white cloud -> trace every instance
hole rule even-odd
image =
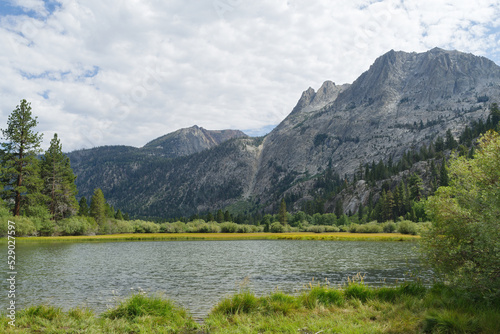
[[[310,86],[317,88],[327,79],[340,84],[353,81],[372,64],[375,58],[391,49],[422,52],[435,46],[486,55],[498,63],[500,0],[482,0],[473,2],[440,0],[328,1],[283,0],[278,1],[218,0],[189,1],[135,0],[61,0],[56,7],[54,1],[28,0],[11,0],[12,4],[22,7],[26,15],[0,15],[0,75],[0,127],[4,127],[8,116],[23,97],[32,102],[34,113],[39,116],[39,130],[46,133],[45,142],[47,146],[54,132],[58,132],[66,151],[99,145],[122,144],[139,146],[170,131],[196,124],[211,129],[235,128],[255,130],[279,123],[291,110],[303,91]]]

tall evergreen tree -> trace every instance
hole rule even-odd
[[[49,211],[55,221],[75,214],[79,207],[78,203],[75,197],[77,193],[77,189],[75,183],[76,177],[71,168],[69,159],[62,151],[62,146],[58,137],[55,133],[48,149],[42,157],[40,162],[41,170],[41,177],[43,181],[42,193],[46,196]]]
[[[89,216],[90,214],[90,210],[88,206],[87,201],[85,197],[82,197],[79,202],[79,208],[78,215],[81,216]]]
[[[31,104],[25,100],[21,100],[20,104],[16,108],[9,117],[7,123],[7,129],[2,130],[3,138],[6,142],[2,144],[1,165],[0,174],[4,188],[2,189],[2,197],[7,200],[15,202],[12,211],[14,216],[19,216],[23,205],[39,198],[39,190],[41,186],[41,180],[39,176],[39,166],[36,156],[40,151],[40,147],[42,136],[33,130],[38,125],[37,118],[32,116],[31,108]]]
[[[287,223],[287,214],[286,203],[284,199],[284,197],[281,201],[280,205],[279,216],[279,220],[282,225],[286,225]]]
[[[224,221],[228,222],[232,221],[231,214],[230,215],[229,211],[226,210],[224,213]]]
[[[410,200],[420,201],[420,200],[423,196],[423,182],[419,175],[415,173],[413,173],[409,180]]]
[[[118,209],[115,215],[115,219],[120,220],[124,220],[124,218],[122,213],[120,209]]]
[[[98,189],[95,189],[94,193],[91,199],[90,211],[90,215],[95,219],[99,226],[101,226],[105,223],[107,215],[107,211],[106,202],[104,195],[101,189],[97,188]]]
[[[219,224],[220,223],[224,222],[224,215],[222,211],[222,210],[219,209],[217,212],[216,216],[216,220]]]
[[[458,143],[453,136],[450,129],[448,129],[446,133],[445,144],[445,148],[451,150],[455,149],[458,147]]]
[[[439,186],[448,186],[449,184],[449,178],[447,169],[446,165],[446,161],[445,158],[443,158],[440,170]]]

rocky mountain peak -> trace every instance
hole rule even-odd
[[[292,113],[264,138],[245,138],[242,132],[235,130],[209,131],[197,126],[180,130],[154,140],[141,149],[122,148],[119,152],[126,158],[119,158],[101,150],[95,153],[96,159],[90,159],[91,151],[82,159],[71,159],[81,193],[90,195],[95,187],[101,187],[114,197],[109,199],[129,212],[143,215],[174,216],[208,211],[243,203],[269,212],[285,196],[296,199],[296,209],[305,201],[312,200],[317,180],[329,170],[350,177],[366,164],[392,159],[396,163],[408,150],[417,150],[435,140],[439,136],[444,137],[447,130],[457,134],[473,121],[485,121],[489,113],[489,104],[500,101],[500,67],[486,58],[464,53],[436,48],[424,53],[409,53],[391,50],[375,60],[372,66],[350,85],[337,85],[331,81],[325,81],[318,90],[310,88],[303,92]]]
[[[317,92],[313,88],[309,87],[307,90],[302,93],[302,95],[294,109],[293,109],[291,114],[302,112],[308,112],[319,109],[334,101],[338,97],[339,93],[346,89],[349,85],[347,84],[338,86],[333,82],[328,80],[324,82]]]
[[[183,156],[185,156],[200,152],[204,150],[212,148],[228,140],[236,138],[247,137],[247,135],[238,130],[207,130],[202,127],[195,125],[191,127],[181,129],[158,138],[146,144],[141,150],[148,152],[149,154],[173,158]]]

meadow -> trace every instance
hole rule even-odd
[[[168,241],[191,240],[318,240],[341,241],[413,241],[418,240],[421,236],[396,233],[352,233],[346,232],[324,233],[301,232],[275,233],[258,232],[256,233],[133,233],[106,235],[84,236],[62,236],[40,237],[18,237],[17,240],[22,243],[27,242],[73,242],[126,241],[159,241],[163,240]]]

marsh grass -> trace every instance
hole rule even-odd
[[[291,232],[289,233],[137,233],[89,236],[66,236],[44,237],[20,237],[16,239],[21,243],[30,242],[99,242],[122,241],[158,241],[163,240],[167,241],[186,240],[319,240],[342,241],[415,241],[419,239],[419,236],[407,235],[392,233],[380,233],[376,234],[370,233],[365,234],[361,233],[351,233],[343,232],[318,234],[310,232]],[[0,238],[0,242],[6,242],[6,238]]]
[[[339,288],[331,288],[328,283],[310,283],[300,294],[292,296],[278,291],[266,296],[258,297],[247,291],[237,294],[225,299],[215,306],[205,323],[210,333],[339,333],[500,333],[500,308],[495,309],[481,302],[469,300],[458,291],[438,284],[429,290],[419,282],[405,282],[395,287],[372,288],[365,285],[362,277],[358,275],[350,279],[347,284]]]
[[[439,284],[428,289],[418,282],[405,282],[395,287],[370,288],[364,285],[362,277],[357,275],[342,287],[330,287],[328,282],[312,282],[294,296],[278,290],[263,296],[257,296],[245,287],[237,293],[222,300],[215,306],[202,325],[196,323],[187,311],[160,295],[133,294],[129,298],[119,301],[116,306],[99,316],[86,309],[73,309],[66,312],[51,306],[34,306],[18,311],[15,328],[10,328],[7,318],[3,316],[0,325],[0,332],[11,333],[299,333],[303,334],[316,333],[496,333],[500,333],[500,301],[484,301],[471,299],[461,291]]]
[[[33,306],[19,311],[16,316],[16,328],[8,324],[9,319],[3,316],[0,325],[0,332],[4,333],[185,333],[194,332],[200,325],[196,323],[186,310],[160,295],[147,295],[143,293],[137,293],[124,300],[120,301],[118,305],[100,315],[96,315],[88,309],[76,308],[65,312],[59,308],[45,305]]]

